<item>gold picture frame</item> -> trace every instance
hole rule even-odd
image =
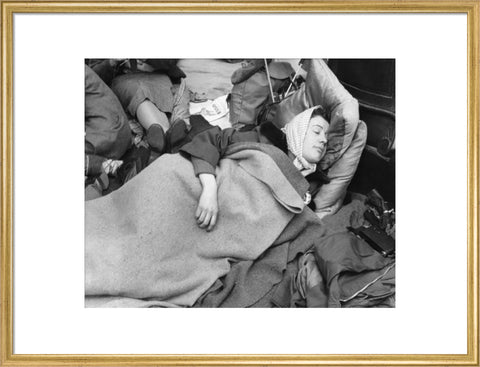
[[[345,2],[333,1],[203,1],[131,2],[36,2],[2,1],[2,102],[1,106],[2,158],[1,265],[1,366],[194,366],[242,366],[265,365],[285,366],[342,365],[383,365],[474,366],[479,364],[479,244],[478,240],[479,220],[478,206],[479,180],[478,174],[479,162],[479,40],[480,30],[479,26],[480,4],[478,0],[468,1],[356,1],[350,0]],[[45,354],[25,355],[13,353],[13,190],[13,14],[18,13],[81,13],[159,12],[172,13],[184,12],[195,13],[306,13],[314,12],[345,13],[467,13],[468,24],[468,190],[467,301],[467,353],[456,355],[443,354],[391,355],[192,355],[55,355]]]

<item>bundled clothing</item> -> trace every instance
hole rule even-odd
[[[130,146],[132,141],[131,131],[129,126],[128,119],[117,97],[95,72],[85,64],[85,153],[113,159],[119,159],[127,150]]]
[[[395,303],[395,258],[384,257],[365,242],[349,232],[340,232],[327,237],[316,239],[311,250],[293,262],[282,281],[277,287],[271,299],[272,303],[279,307],[393,307]]]

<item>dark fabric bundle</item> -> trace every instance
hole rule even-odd
[[[124,111],[123,108],[115,94],[111,90],[92,69],[85,65],[85,153],[97,155],[113,159],[119,159],[127,150],[130,147],[132,138],[127,116]]]
[[[155,72],[161,72],[167,74],[172,80],[174,82],[178,79],[186,77],[185,73],[177,66],[178,59],[147,59],[145,62],[154,68]]]
[[[384,306],[393,307],[395,296],[395,259],[384,257],[374,250],[364,241],[358,238],[349,232],[343,232],[331,235],[325,238],[317,238],[310,252],[291,263],[285,276],[275,291],[271,301],[277,306],[282,307],[363,307]]]

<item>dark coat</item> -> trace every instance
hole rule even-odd
[[[92,69],[85,65],[85,153],[88,154],[98,155],[106,158],[117,159],[123,156],[131,144],[131,130],[128,122],[128,118],[124,111],[122,106],[116,96],[111,90]]]

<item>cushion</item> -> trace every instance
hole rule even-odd
[[[341,206],[348,187],[355,173],[367,140],[367,126],[363,121],[359,121],[358,125],[351,143],[341,158],[334,163],[329,170],[328,175],[331,181],[327,184],[322,185],[313,200],[316,208],[315,211],[319,217],[336,213]]]

